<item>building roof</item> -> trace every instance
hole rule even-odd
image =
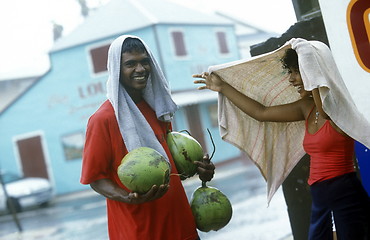
[[[30,76],[28,77],[16,78],[8,79],[4,79],[0,81],[0,116],[5,109],[6,109],[32,86],[41,76]]]
[[[214,13],[224,18],[229,20],[235,24],[235,32],[237,36],[246,36],[262,34],[278,34],[266,30],[248,23],[233,16],[220,12],[218,12]]]
[[[163,0],[111,0],[107,4],[97,9],[88,16],[83,23],[72,32],[66,36],[59,39],[54,45],[50,52],[57,51],[79,45],[88,42],[136,30],[142,28],[158,24],[185,24],[190,25],[194,24],[207,25],[234,25],[231,21],[215,14],[209,14],[201,12],[170,2]]]

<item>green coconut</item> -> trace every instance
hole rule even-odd
[[[199,230],[204,232],[208,232],[212,230],[216,231],[224,227],[228,224],[231,219],[232,215],[232,207],[230,202],[228,198],[221,191],[216,188],[212,187],[208,187],[204,185],[195,190],[192,195],[191,202],[191,208],[195,219],[196,225]]]
[[[167,143],[168,145],[176,166],[176,169],[183,179],[193,176],[197,171],[197,166],[193,161],[202,161],[204,154],[203,149],[199,142],[194,138],[190,135],[179,132],[172,131],[168,133],[167,138]]]
[[[166,159],[157,151],[151,148],[147,147],[139,147],[129,152],[122,160],[117,170],[118,175],[121,182],[130,190],[139,194],[143,194],[149,191],[153,185],[161,186],[160,185],[169,183],[170,169],[170,165]]]

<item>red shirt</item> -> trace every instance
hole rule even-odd
[[[166,131],[170,124],[157,120],[155,113],[145,101],[136,104],[151,126],[158,139],[164,148],[170,160],[172,167],[172,174],[170,180],[170,187],[166,194],[161,198],[154,201],[138,205],[128,204],[121,202],[107,199],[107,207],[109,236],[111,240],[193,240],[198,238],[194,218],[191,211],[189,203],[180,179],[177,175],[177,171],[166,142]],[[120,164],[123,157],[127,154],[127,150],[123,142],[116,119],[113,108],[110,102],[106,101],[91,117],[88,124],[83,159],[81,182],[83,184],[88,184],[100,179],[108,178],[123,188],[127,189],[120,181],[117,174],[117,168]]]
[[[334,129],[329,120],[327,120],[321,128],[315,134],[310,134],[307,129],[307,120],[306,123],[306,129],[303,146],[307,154],[309,154],[311,158],[310,163],[310,173],[308,181],[308,184],[311,185],[316,182],[325,180],[355,171],[353,159],[354,153],[354,140],[347,136],[342,135]]]

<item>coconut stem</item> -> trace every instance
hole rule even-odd
[[[207,127],[207,130],[210,136],[211,142],[213,147],[213,151],[210,158],[208,159],[211,160],[212,159],[216,150],[216,148],[213,138],[209,129]]]
[[[185,132],[189,135],[192,136],[189,131],[185,129],[185,130],[178,131],[181,133],[181,132]]]
[[[208,187],[207,186],[205,181],[202,181],[202,187],[204,188]]]

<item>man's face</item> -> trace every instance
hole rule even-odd
[[[141,92],[146,86],[148,78],[150,74],[151,69],[150,62],[150,58],[146,52],[140,52],[135,51],[131,52],[126,52],[122,54],[121,59],[121,73],[120,82],[125,88],[128,93],[134,93]]]

